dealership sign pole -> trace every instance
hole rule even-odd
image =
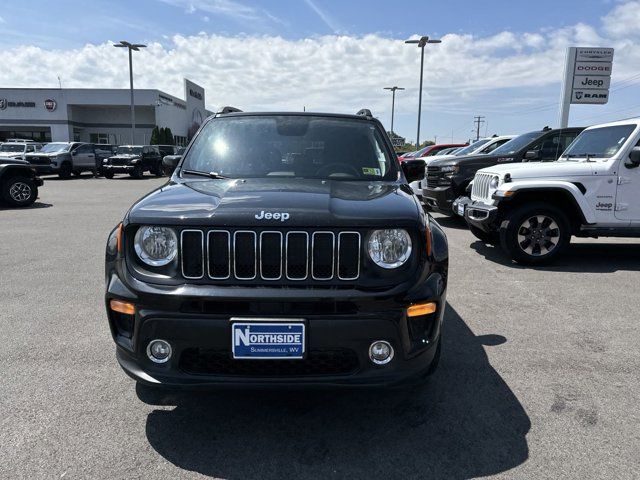
[[[566,128],[568,124],[570,104],[607,104],[609,97],[609,90],[611,79],[612,64],[614,52],[614,48],[599,48],[569,47],[567,50],[561,99],[560,120],[560,128]]]

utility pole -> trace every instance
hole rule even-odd
[[[480,125],[483,123],[485,123],[484,118],[486,117],[482,116],[475,116],[474,118],[474,122],[476,125],[476,141],[479,140],[480,130]]]
[[[392,91],[392,103],[391,124],[391,131],[393,137],[394,131],[394,120],[395,100],[395,96],[396,90],[403,90],[405,89],[397,86],[392,86],[394,87],[385,87],[382,89]]]

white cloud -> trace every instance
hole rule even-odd
[[[636,0],[632,0],[618,5],[602,19],[604,31],[610,36],[614,38],[637,37],[640,35],[640,1]]]
[[[221,15],[241,21],[245,21],[260,22],[266,19],[279,22],[277,18],[265,10],[252,7],[234,0],[160,0],[161,2],[178,7],[184,8],[187,13],[194,13],[198,11],[216,15]]]

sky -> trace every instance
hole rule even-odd
[[[59,78],[64,88],[128,88],[128,65],[125,51],[111,47],[114,41],[126,40],[149,45],[134,56],[134,83],[137,88],[156,88],[182,98],[184,76],[205,87],[207,107],[212,110],[230,104],[246,111],[293,110],[352,113],[367,107],[389,128],[391,117],[391,93],[382,88],[396,85],[406,90],[396,92],[395,132],[415,141],[420,67],[420,49],[403,41],[425,34],[443,41],[426,47],[425,56],[421,140],[461,142],[475,136],[473,116],[485,116],[480,135],[515,134],[558,124],[558,109],[565,53],[567,46],[615,47],[610,101],[606,106],[572,105],[569,125],[582,126],[640,115],[640,0],[446,0],[383,1],[373,0],[110,0],[74,1],[4,0],[0,14],[0,44],[3,66],[0,70],[0,87],[57,87]]]

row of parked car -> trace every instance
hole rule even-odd
[[[125,145],[97,144],[78,142],[53,142],[44,144],[25,140],[14,139],[0,144],[0,200],[12,206],[27,206],[32,204],[38,196],[38,189],[43,183],[38,174],[55,174],[64,179],[69,178],[73,175],[80,176],[82,172],[89,171],[96,176],[103,176],[109,179],[120,173],[128,174],[134,178],[142,178],[145,172],[158,176],[164,175],[163,158],[182,154],[184,148],[171,145]]]
[[[451,216],[463,217],[472,233],[483,242],[500,246],[515,261],[526,264],[546,264],[556,259],[570,242],[571,237],[640,237],[640,200],[637,194],[640,187],[640,118],[585,127],[554,129],[547,127],[511,138],[488,153],[481,148],[489,143],[487,138],[477,151],[458,150],[454,155],[422,157],[418,153],[413,156],[425,161],[425,176],[423,182],[413,182],[412,186],[427,210]]]

